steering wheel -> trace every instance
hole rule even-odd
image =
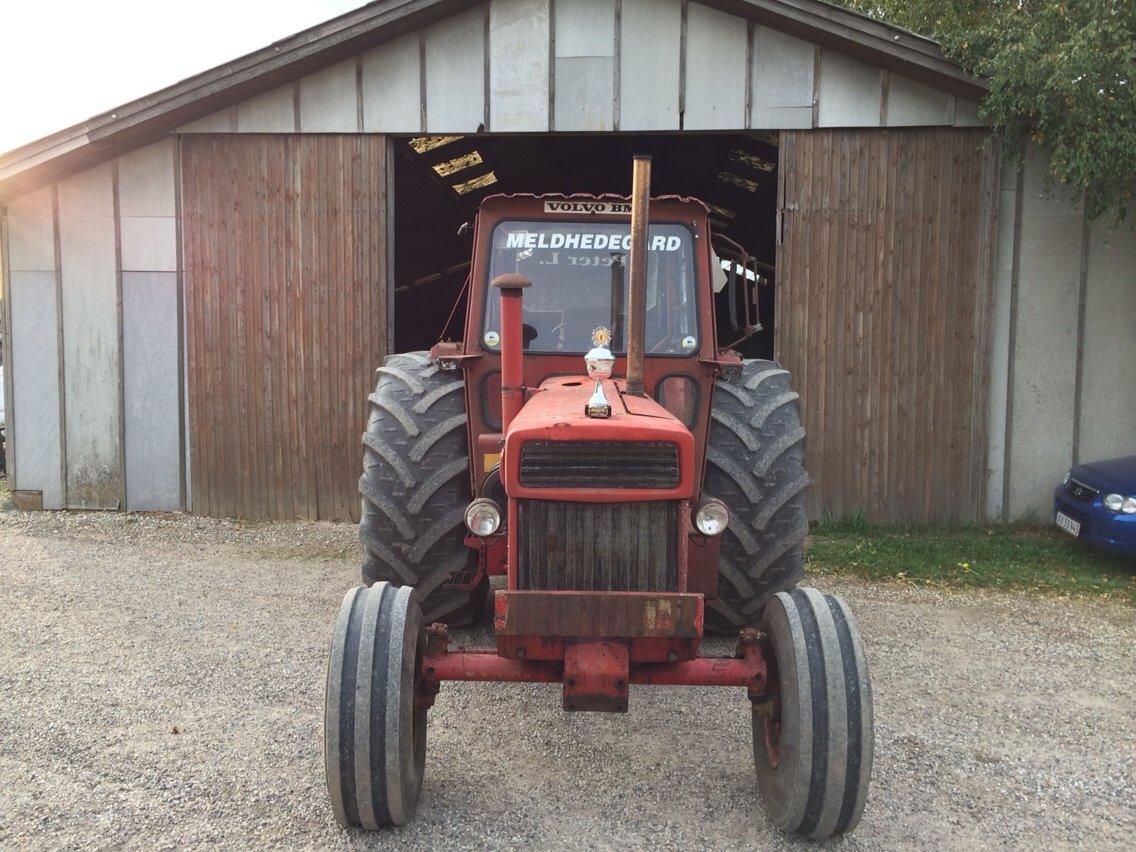
[[[568,336],[575,336],[575,329],[580,329],[582,334],[588,342],[584,348],[588,350],[591,346],[591,334],[597,326],[591,321],[576,319],[567,319],[555,326],[552,330],[551,334],[553,338],[558,340],[556,347],[558,351],[565,351]]]

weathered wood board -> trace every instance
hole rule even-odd
[[[386,347],[386,189],[387,147],[381,135],[278,135],[274,136],[196,136],[183,140],[183,207],[192,507],[197,515],[355,520],[360,503],[356,489],[369,392]]]
[[[980,131],[951,129],[790,132],[781,135],[782,243],[778,249],[776,356],[793,374],[807,432],[806,465],[811,475],[810,512],[841,517],[862,512],[871,520],[977,520],[985,510],[990,303],[997,196],[997,156]]]

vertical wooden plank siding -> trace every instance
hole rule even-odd
[[[201,135],[182,139],[183,221],[193,510],[197,514],[259,518],[357,520],[360,444],[374,372],[386,350],[386,139],[379,135]]]
[[[806,461],[812,481],[810,514],[842,517],[862,512],[871,520],[978,520],[984,513],[992,258],[997,212],[997,152],[980,129],[791,131],[782,135],[780,174],[781,228],[778,256],[776,356],[794,375],[808,434]]]

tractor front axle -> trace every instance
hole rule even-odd
[[[635,660],[631,657],[632,642],[631,638],[571,638],[564,641],[564,657],[559,660],[528,660],[502,656],[496,648],[449,650],[450,637],[444,625],[436,624],[429,627],[427,647],[419,665],[420,700],[430,707],[442,681],[485,681],[531,683],[563,683],[563,709],[626,712],[629,684],[734,687],[745,688],[751,698],[763,695],[768,681],[766,661],[760,631],[748,629],[741,632],[735,654],[729,657],[697,656],[690,659],[660,662]]]

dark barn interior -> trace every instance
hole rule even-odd
[[[464,224],[472,222],[481,199],[496,193],[629,194],[632,156],[638,152],[652,155],[652,195],[689,195],[709,204],[714,231],[741,246],[752,259],[749,274],[759,276],[757,311],[762,329],[737,347],[749,357],[773,357],[774,266],[778,148],[776,133],[750,133],[622,135],[462,136],[396,137],[393,141],[395,156],[395,351],[425,350],[441,338],[460,339],[465,298],[457,303],[468,273],[471,232],[458,233]],[[738,338],[729,325],[725,289],[716,296],[719,345],[725,347]]]

